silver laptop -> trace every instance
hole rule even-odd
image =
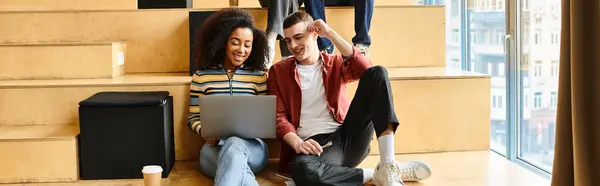
[[[201,130],[201,134],[203,138],[222,138],[232,136],[236,136],[244,138],[276,138],[276,97],[272,95],[258,96],[218,96],[214,96],[200,96],[198,100],[200,108],[200,119],[202,123]]]

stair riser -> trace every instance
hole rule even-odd
[[[375,7],[369,35],[371,36],[370,58],[373,64],[388,67],[445,67],[446,48],[445,39],[445,11],[444,7],[438,6],[399,6],[397,7]],[[354,9],[351,7],[326,8],[327,21],[330,26],[347,41],[352,44],[352,39],[355,35],[354,26]],[[256,19],[259,28],[266,28],[267,22],[266,18],[268,14],[266,9],[250,9],[249,11]],[[279,48],[279,42],[277,42],[275,53],[275,62],[281,59],[281,52]],[[339,53],[336,48],[336,53]]]
[[[116,43],[115,44],[107,43],[105,44],[84,44],[62,45],[4,45],[0,46],[0,80],[48,79],[110,78],[119,76],[123,74],[125,45]]]
[[[98,92],[105,91],[160,91],[164,90],[169,91],[174,98],[174,121],[176,156],[177,160],[197,159],[200,148],[200,137],[192,132],[187,126],[187,113],[189,101],[189,85],[174,85],[172,86],[135,86],[113,87],[77,87],[43,88],[9,89],[0,89],[0,108],[0,125],[46,124],[75,124],[79,123],[78,108],[78,103]]]
[[[0,22],[12,26],[0,28],[0,43],[13,42],[72,41],[92,41],[123,40],[127,42],[125,73],[159,72],[183,72],[188,71],[190,62],[189,55],[190,50],[188,10],[182,9],[170,10],[107,11],[77,12],[39,12],[17,13],[0,13]],[[436,66],[444,66],[445,56],[444,7],[427,7],[411,6],[409,7],[377,7],[373,17],[370,34],[372,38],[371,54],[373,63],[391,67]],[[354,23],[345,19],[354,15],[352,6],[344,8],[328,8],[326,12],[328,16],[328,21],[346,40],[350,41],[354,35]],[[254,15],[259,28],[266,28],[267,9],[250,9],[250,13]],[[391,59],[382,58],[391,54],[395,57]]]
[[[173,10],[142,10],[108,11],[60,12],[30,12],[0,13],[0,22],[7,26],[0,27],[0,43],[31,42],[84,42],[123,41],[127,43],[125,73],[148,72],[184,72],[188,70],[189,59],[188,38],[189,34],[188,23],[188,11],[183,9]]]
[[[396,80],[392,82],[396,112],[401,123],[396,136],[396,153],[403,153],[475,150],[489,149],[489,88],[489,78],[475,78],[471,79],[406,80]],[[98,91],[169,90],[174,97],[176,160],[183,160],[197,159],[202,142],[200,137],[192,133],[186,126],[187,117],[188,91],[189,87],[185,85],[178,86],[93,88],[95,87],[66,88],[10,89],[0,90],[0,101],[4,103],[0,107],[0,113],[8,113],[0,118],[3,124],[65,124],[78,122],[77,103]],[[270,157],[277,157],[279,153],[279,143],[269,139]],[[350,84],[348,90],[350,100],[354,90],[355,84]],[[378,153],[375,139],[372,144],[372,153]],[[33,107],[26,105],[38,105]],[[39,113],[33,115],[27,113]],[[472,91],[463,91],[468,89]]]
[[[454,151],[481,150],[489,150],[490,132],[490,78],[474,78],[472,79],[449,79],[392,81],[391,85],[393,93],[395,110],[400,123],[395,136],[395,153],[403,153],[441,152]],[[371,154],[379,154],[377,140],[373,140],[371,144]],[[356,86],[356,82],[348,86],[349,95],[351,100]]]
[[[16,140],[12,141],[8,140],[0,140],[0,149],[2,149],[2,153],[0,153],[0,164],[3,166],[0,169],[0,183],[21,183],[44,182],[63,182],[76,181],[78,178],[78,164],[77,145],[75,137],[70,140]]]
[[[0,3],[0,11],[41,11],[64,10],[110,10],[131,9],[129,10],[137,9],[137,0],[106,0],[100,1],[78,0],[62,0],[58,1],[54,0],[2,0]]]
[[[407,7],[377,7],[374,11],[369,34],[371,38],[371,47],[369,48],[370,58],[373,64],[380,65],[387,67],[441,67],[445,66],[445,55],[446,51],[445,34],[445,11],[444,7],[437,7],[409,6]],[[346,41],[351,42],[355,35],[354,26],[354,10],[351,6],[350,8],[336,8],[326,9],[327,19],[328,24],[338,32]]]

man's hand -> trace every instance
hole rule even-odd
[[[205,140],[207,144],[212,145],[216,145],[219,141],[221,139],[217,138],[204,138],[204,140]]]
[[[310,32],[315,32],[321,37],[329,38],[333,36],[330,35],[333,30],[329,25],[322,20],[320,19],[318,19],[311,24],[309,25],[308,30]]]
[[[309,155],[311,154],[316,155],[320,155],[323,151],[323,149],[320,144],[312,139],[309,139],[305,141],[296,145],[294,148],[297,154],[302,154],[300,153]]]
[[[350,43],[345,40],[334,30],[328,25],[323,20],[319,19],[310,24],[307,30],[311,32],[315,32],[321,37],[329,38],[342,55],[347,57],[353,55],[354,52],[353,47]]]
[[[311,155],[309,154],[320,155],[323,151],[323,150],[320,144],[315,141],[311,139],[304,141],[295,133],[294,132],[290,132],[283,136],[284,141],[298,154],[302,154]]]

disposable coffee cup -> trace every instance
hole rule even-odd
[[[142,170],[144,181],[144,186],[161,186],[162,171],[163,171],[162,167],[155,165],[151,165],[147,166],[144,166]]]

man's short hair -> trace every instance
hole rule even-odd
[[[302,12],[299,11],[291,14],[284,19],[283,24],[283,28],[286,29],[293,26],[294,25],[301,22],[306,22],[311,23],[314,21],[313,19],[308,13]]]

